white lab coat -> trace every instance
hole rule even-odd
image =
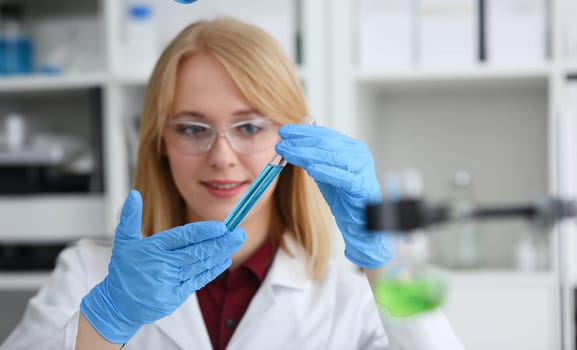
[[[255,296],[229,342],[228,349],[388,349],[463,349],[441,312],[435,313],[411,322],[392,322],[384,316],[381,322],[367,279],[363,274],[331,262],[325,275],[320,281],[312,281],[306,278],[306,262],[303,251],[297,247],[292,239],[286,239],[291,254],[279,250],[265,280]],[[105,277],[111,252],[111,244],[89,240],[83,240],[63,252],[49,281],[30,302],[21,322],[0,348],[0,350],[51,350],[74,349],[81,299],[95,285]],[[212,349],[195,293],[172,314],[152,324],[144,325],[126,345],[124,350],[166,349]],[[386,336],[383,324],[387,330]]]

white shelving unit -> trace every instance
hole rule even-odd
[[[416,86],[428,82],[434,83],[441,82],[451,83],[456,82],[463,82],[467,84],[481,82],[494,82],[519,81],[522,83],[525,81],[545,81],[549,76],[552,68],[548,65],[529,67],[520,67],[508,68],[485,66],[480,65],[479,67],[450,69],[448,68],[438,68],[438,69],[423,67],[408,68],[381,70],[354,67],[352,80],[362,84],[375,84],[382,88],[388,85],[392,88],[398,87],[398,85],[413,84]]]
[[[511,65],[483,64],[434,67],[414,63],[402,68],[367,68],[356,65],[357,0],[336,0],[331,3],[332,73],[329,78],[332,88],[331,121],[333,127],[365,140],[374,154],[378,173],[416,169],[422,174],[425,184],[425,197],[432,201],[443,200],[449,189],[449,178],[455,171],[466,169],[472,173],[475,193],[479,202],[497,204],[525,202],[543,194],[574,195],[567,185],[568,169],[576,169],[575,150],[570,150],[558,141],[562,129],[560,119],[577,117],[562,114],[566,103],[563,99],[567,76],[575,73],[575,63],[561,54],[567,21],[573,20],[567,11],[570,0],[550,0],[551,57],[541,64],[525,64]],[[516,271],[513,257],[517,236],[528,227],[518,221],[483,225],[480,247],[483,261],[479,269],[451,271],[451,295],[445,307],[449,319],[467,349],[570,349],[574,349],[573,290],[577,281],[577,267],[570,267],[567,258],[576,252],[575,222],[562,225],[549,235],[549,267],[544,270],[526,272]],[[442,254],[436,232],[431,237],[432,256]]]
[[[107,80],[107,76],[101,72],[94,74],[69,74],[50,76],[44,75],[4,77],[0,80],[0,93],[5,92],[19,92],[23,93],[30,92],[60,91],[82,89],[96,88],[103,87]]]
[[[49,272],[27,272],[25,273],[0,273],[0,291],[5,291],[37,290],[45,283],[48,281],[50,274]]]

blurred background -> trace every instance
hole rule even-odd
[[[577,0],[201,0],[187,7],[170,0],[0,0],[0,311],[0,344],[19,320],[27,301],[45,282],[59,252],[70,243],[85,237],[104,239],[112,237],[122,201],[130,188],[138,133],[139,115],[149,74],[158,55],[171,38],[194,20],[227,15],[257,24],[274,36],[297,65],[313,116],[322,124],[364,140],[373,151],[379,176],[410,173],[419,179],[421,195],[431,201],[449,201],[466,205],[525,203],[547,194],[577,199],[577,20]],[[483,223],[455,223],[430,229],[424,242],[431,262],[449,270],[450,293],[443,308],[466,349],[576,349],[574,291],[577,284],[577,231],[573,220],[539,233],[522,219]],[[335,258],[342,259],[342,241],[334,247]]]

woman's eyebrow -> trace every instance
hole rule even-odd
[[[252,108],[248,109],[242,110],[237,111],[232,114],[234,116],[244,116],[253,114],[258,113],[259,113],[256,109]]]
[[[186,110],[184,111],[180,111],[174,115],[174,118],[179,117],[192,117],[202,119],[206,119],[206,115],[202,113],[195,111],[190,111]]]
[[[173,116],[174,118],[181,117],[190,117],[200,119],[208,119],[207,115],[203,113],[197,111],[189,110],[182,110],[184,111],[180,111]],[[256,109],[252,108],[248,109],[245,109],[236,111],[231,114],[231,116],[236,117],[241,117],[248,116],[259,113]]]

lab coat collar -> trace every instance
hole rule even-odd
[[[299,246],[293,236],[287,233],[283,237],[286,249],[279,249],[264,284],[270,284],[274,291],[280,288],[285,288],[304,291],[310,287],[311,281],[309,278],[309,272],[307,268],[307,264],[309,260],[304,249]]]
[[[197,344],[199,349],[211,349],[212,345],[206,328],[198,302],[196,294],[192,294],[185,302],[182,306],[176,309],[174,313],[166,317],[155,322],[156,326],[181,349],[189,349],[191,344]]]
[[[273,313],[280,313],[285,324],[297,324],[299,319],[298,315],[300,314],[297,301],[312,284],[308,277],[306,266],[307,262],[306,255],[304,251],[288,233],[283,237],[287,250],[279,249],[276,254],[274,261],[263,283],[252,300],[248,308],[233,335],[229,343],[230,348],[254,348],[246,344],[256,344],[254,339],[248,339],[254,335],[251,329],[267,329],[262,323],[270,322],[270,318],[264,317],[267,311],[274,309]],[[282,293],[282,302],[287,305],[279,305],[277,300]]]

